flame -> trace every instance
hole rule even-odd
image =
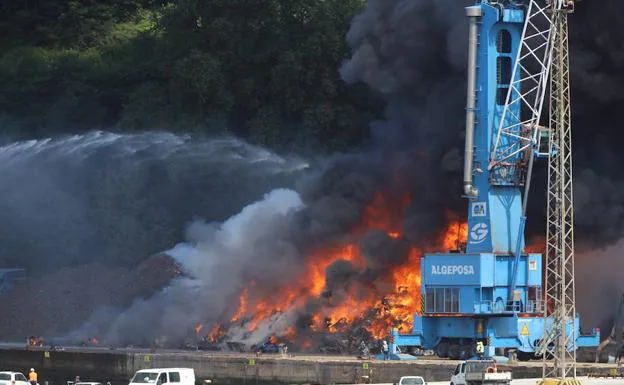
[[[420,291],[421,284],[420,267],[420,261],[422,253],[417,248],[411,248],[407,263],[395,269],[392,273],[392,278],[394,285],[394,291],[383,298],[376,303],[375,308],[377,312],[377,317],[367,328],[373,337],[377,339],[384,338],[392,327],[401,330],[411,330],[413,323],[413,315],[420,312],[421,308]]]
[[[295,328],[292,326],[290,326],[284,333],[282,336],[287,339],[291,339],[295,337],[296,333]]]
[[[233,317],[232,316],[231,321],[237,321],[247,312],[248,294],[248,288],[245,288],[240,296],[239,301],[239,307],[237,311]]]
[[[98,339],[94,337],[90,337],[92,338],[89,338],[89,343],[93,344],[95,345],[99,343]]]
[[[221,324],[215,324],[215,326],[209,332],[207,337],[210,342],[215,343],[222,337],[224,336],[226,331],[224,329]]]
[[[197,324],[194,329],[196,334],[199,334],[202,330],[203,329],[203,325],[201,324]]]
[[[546,238],[543,236],[533,236],[525,246],[525,252],[530,253],[540,253],[544,254],[546,250]]]
[[[365,208],[360,224],[353,229],[352,234],[357,235],[361,235],[372,229],[376,229],[384,231],[392,238],[398,238],[401,236],[400,227],[405,211],[411,202],[411,197],[408,193],[398,199],[398,204],[393,204],[393,200],[390,194],[378,193],[374,196],[372,203]]]
[[[325,271],[331,264],[339,260],[350,261],[357,265],[361,265],[363,261],[361,257],[359,248],[353,244],[349,244],[316,253],[308,264],[307,269],[309,273],[308,277],[312,281],[312,285],[309,289],[311,294],[316,296],[320,295],[325,287],[326,283]]]
[[[309,318],[306,324],[290,325],[286,329],[271,335],[269,342],[276,343],[278,338],[296,342],[300,349],[306,350],[314,348],[312,333],[351,333],[355,327],[361,327],[375,339],[385,338],[393,327],[407,332],[413,327],[413,315],[422,312],[420,266],[423,250],[409,246],[400,229],[405,212],[411,201],[410,195],[395,196],[388,193],[377,193],[365,209],[359,222],[346,234],[344,239],[317,249],[309,253],[302,276],[294,276],[291,284],[276,289],[270,293],[258,289],[255,282],[251,282],[240,294],[236,311],[229,321],[239,323],[249,331],[255,331],[261,323],[270,319],[274,314],[294,310],[302,310]],[[408,252],[404,262],[397,266],[388,266],[373,280],[368,279],[350,280],[339,288],[327,287],[326,271],[331,265],[341,260],[350,262],[363,278],[370,267],[358,244],[358,240],[372,229],[387,233],[389,243],[394,241],[398,245],[407,244]],[[467,223],[450,213],[447,217],[447,228],[435,238],[438,249],[454,250],[461,249],[467,238]],[[214,342],[226,334],[228,327],[217,323],[208,334],[209,340]],[[307,309],[313,309],[310,315]]]
[[[457,250],[462,249],[462,245],[466,244],[468,233],[468,227],[467,222],[459,220],[454,214],[451,213],[447,215],[449,218],[449,223],[442,237],[442,246],[444,250]]]

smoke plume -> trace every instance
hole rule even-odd
[[[102,335],[111,343],[150,343],[166,335],[165,345],[173,346],[193,337],[194,325],[227,323],[236,318],[240,309],[263,305],[263,299],[279,298],[289,288],[297,289],[288,309],[266,314],[265,321],[254,328],[234,330],[235,338],[256,344],[269,334],[285,333],[291,324],[302,330],[310,326],[312,315],[322,310],[329,313],[350,298],[369,299],[372,292],[380,297],[392,290],[388,271],[410,260],[410,247],[426,248],[447,224],[450,213],[463,217],[467,203],[460,198],[465,97],[466,23],[463,8],[473,1],[439,0],[369,0],[353,21],[346,38],[352,53],[339,70],[347,83],[363,82],[387,100],[384,120],[371,122],[372,141],[357,152],[335,156],[323,162],[319,170],[309,171],[288,189],[274,190],[253,204],[249,198],[267,192],[270,183],[258,188],[255,177],[245,184],[230,167],[236,168],[236,157],[225,157],[217,166],[191,178],[195,185],[183,177],[190,168],[169,168],[166,162],[153,164],[152,180],[138,185],[129,196],[119,194],[109,205],[119,208],[120,226],[136,217],[127,209],[132,197],[141,196],[155,186],[184,186],[173,191],[166,189],[149,202],[150,208],[164,202],[186,202],[197,205],[194,211],[184,203],[181,208],[162,213],[157,218],[191,218],[197,213],[210,220],[197,220],[186,228],[186,242],[166,252],[178,262],[185,274],[165,289],[148,299],[137,299],[129,309],[103,309],[72,336]],[[572,68],[577,237],[578,244],[590,249],[612,245],[622,237],[624,198],[620,165],[624,152],[618,150],[620,94],[624,81],[623,31],[617,16],[619,0],[579,3],[577,13],[570,16]],[[585,318],[590,311],[597,316],[583,321],[586,327],[607,318],[612,310],[607,304],[615,291],[622,290],[619,277],[602,274],[613,267],[590,262],[602,258],[599,250],[578,254],[579,282],[592,282],[600,275],[605,303],[589,302],[591,291],[578,290],[579,306]],[[542,233],[545,208],[545,182],[543,165],[538,165],[529,208],[529,233]],[[359,231],[358,226],[372,205],[385,213],[387,223],[398,223],[396,227]],[[323,253],[344,244],[358,245],[364,261],[346,257],[323,266]],[[61,196],[68,194],[64,184],[57,188],[58,181],[73,176],[79,165],[51,163],[52,184]],[[315,287],[305,286],[310,265],[323,267],[324,286],[317,292]],[[262,153],[273,158],[267,163],[290,182],[294,163],[281,161],[272,154]],[[147,226],[145,230],[160,235],[150,249],[165,250],[176,241],[171,233],[162,234]],[[16,193],[12,200],[18,200],[50,185],[40,182]],[[94,235],[74,243],[90,245],[93,238],[105,255],[110,255],[105,240]],[[110,182],[96,191],[115,189],[117,167],[108,173]],[[32,210],[15,228],[32,229]],[[10,186],[26,182],[18,166]],[[67,212],[85,212],[68,198]],[[233,206],[244,208],[225,221]],[[82,188],[103,178],[86,178]],[[149,149],[133,148],[132,154],[143,155]],[[93,163],[103,158],[99,157],[76,157]],[[619,260],[615,252],[606,251],[614,263]],[[146,249],[136,249],[133,255],[147,255]],[[50,181],[42,172],[34,180]],[[74,155],[65,147],[66,159],[74,159]],[[266,166],[265,158],[253,174]],[[193,169],[202,169],[201,163],[193,163]],[[86,205],[99,199],[81,200]]]
[[[124,343],[141,338],[144,343],[164,335],[176,343],[192,335],[194,325],[226,322],[236,315],[239,294],[249,286],[249,307],[259,298],[266,298],[299,278],[317,250],[351,241],[358,244],[365,259],[364,266],[354,266],[352,262],[342,260],[331,263],[323,273],[326,279],[324,296],[298,304],[296,314],[291,314],[291,324],[302,324],[301,320],[324,306],[323,298],[331,297],[332,303],[339,304],[350,296],[365,298],[370,295],[370,286],[380,296],[392,289],[385,280],[391,269],[406,262],[411,245],[425,246],[446,224],[449,212],[458,212],[464,207],[459,197],[461,161],[458,150],[462,144],[464,90],[462,44],[454,37],[461,36],[462,8],[452,1],[370,1],[353,23],[347,39],[353,50],[352,58],[344,63],[340,73],[349,82],[363,81],[388,99],[386,120],[372,123],[373,142],[363,150],[329,159],[321,171],[307,174],[296,186],[296,192],[278,189],[221,224],[196,223],[187,229],[188,241],[196,247],[180,246],[168,252],[179,262],[188,277],[177,280],[168,288],[150,299],[138,301],[115,320],[106,335],[109,342]],[[387,236],[386,231],[372,230],[355,237],[351,231],[366,214],[365,210],[380,192],[386,201],[377,204],[389,222],[395,222],[402,236],[398,238]],[[147,313],[153,321],[149,332],[142,326]],[[251,342],[256,343],[261,336],[253,336]]]
[[[32,272],[49,272],[58,268],[98,261],[110,266],[133,266],[155,252],[168,248],[183,236],[184,225],[196,215],[219,220],[225,219],[272,188],[292,185],[297,176],[308,165],[301,160],[282,158],[268,151],[231,138],[207,139],[163,133],[124,135],[102,132],[54,139],[17,142],[0,147],[0,158],[3,177],[0,183],[0,245],[2,265],[23,267]]]
[[[462,215],[466,205],[459,197],[465,95],[466,23],[462,5],[470,5],[472,1],[436,0],[369,0],[353,21],[346,38],[353,52],[339,71],[347,83],[363,82],[387,99],[385,120],[371,123],[372,141],[364,150],[330,159],[322,171],[307,176],[297,186],[296,191],[276,191],[220,225],[195,225],[187,230],[198,246],[176,257],[194,279],[177,281],[167,290],[147,301],[140,301],[115,322],[111,333],[128,338],[123,331],[141,334],[140,324],[131,324],[149,309],[165,309],[167,304],[182,317],[155,313],[156,319],[165,320],[150,338],[159,335],[176,336],[176,330],[191,330],[193,323],[227,322],[235,311],[236,296],[252,283],[255,298],[267,296],[301,273],[315,248],[344,241],[380,190],[393,202],[407,194],[411,200],[400,218],[402,238],[393,240],[385,231],[369,231],[357,240],[366,261],[364,269],[341,259],[326,268],[326,294],[339,300],[349,287],[361,285],[363,276],[383,291],[382,277],[394,266],[400,265],[408,259],[409,245],[423,246],[447,223],[449,211]],[[574,97],[575,109],[575,143],[577,172],[576,176],[578,240],[581,244],[605,246],[621,238],[622,204],[624,197],[619,191],[620,180],[617,170],[609,170],[608,165],[617,163],[622,155],[606,142],[618,98],[613,85],[621,84],[623,57],[616,48],[622,41],[615,10],[615,1],[580,4],[578,14],[571,16]],[[531,198],[529,233],[543,232],[544,196],[545,181],[543,168],[537,170],[536,182]],[[315,312],[320,305],[312,301],[302,306],[298,315]],[[278,209],[278,201],[291,202],[286,211]],[[584,304],[584,292],[579,292],[579,303]],[[245,234],[244,246],[236,243]],[[269,216],[251,216],[259,211]],[[233,234],[222,228],[237,229]],[[223,237],[233,237],[230,244]]]

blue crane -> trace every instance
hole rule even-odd
[[[459,359],[471,357],[478,340],[486,346],[485,355],[491,357],[515,351],[520,359],[530,359],[540,352],[545,333],[561,325],[546,310],[547,304],[543,297],[543,265],[541,253],[525,253],[524,236],[527,200],[534,160],[541,157],[549,158],[556,149],[550,144],[551,130],[538,124],[548,84],[553,50],[552,15],[554,9],[562,10],[573,2],[568,0],[481,0],[466,9],[469,25],[469,42],[464,175],[464,195],[468,200],[468,238],[464,250],[424,254],[421,260],[421,311],[414,315],[413,329],[408,335],[392,329],[390,337],[390,358],[395,359],[414,359],[413,353],[434,349],[438,356]],[[565,334],[573,336],[569,349],[598,346],[600,341],[600,329],[593,329],[589,335],[581,335],[580,318],[576,315],[564,322]]]

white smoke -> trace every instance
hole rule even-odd
[[[28,270],[47,273],[66,266],[106,261],[107,265],[133,266],[150,254],[168,247],[181,239],[185,223],[196,215],[213,220],[224,220],[275,187],[291,187],[310,164],[297,157],[283,156],[233,137],[207,137],[159,132],[128,134],[95,131],[78,135],[10,143],[0,147],[0,162],[2,173],[0,181],[0,243],[2,250],[0,264],[5,264],[3,258],[19,259],[19,266]]]
[[[279,189],[266,194],[263,199],[247,206],[239,213],[222,223],[193,222],[187,229],[188,242],[177,246],[165,252],[178,262],[184,274],[182,278],[175,279],[168,287],[147,300],[136,300],[130,308],[119,315],[112,323],[104,340],[113,344],[135,341],[138,334],[154,341],[164,337],[171,341],[182,341],[192,333],[196,324],[209,324],[223,321],[222,317],[230,317],[236,310],[239,294],[253,280],[278,282],[289,278],[303,267],[296,248],[288,240],[288,231],[291,215],[304,206],[296,191]],[[272,323],[259,326],[254,336],[245,336],[242,329],[233,331],[238,339],[258,343],[271,332],[268,328],[276,326]],[[284,238],[275,238],[282,233]],[[289,323],[283,322],[284,328]]]

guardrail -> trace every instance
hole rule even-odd
[[[496,301],[485,300],[475,302],[474,308],[476,313],[489,313],[493,314],[516,313],[520,313],[539,314],[543,313],[545,304],[544,301],[531,300],[526,302],[526,306],[522,301],[514,301],[507,303]]]

